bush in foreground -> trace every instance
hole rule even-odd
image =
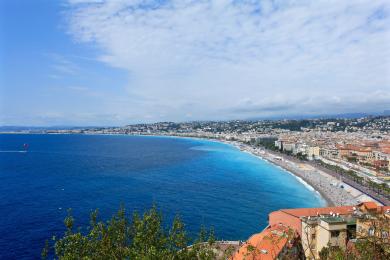
[[[176,216],[170,228],[164,228],[162,220],[162,215],[154,205],[149,211],[145,212],[142,216],[135,212],[131,220],[127,218],[123,206],[108,222],[98,221],[98,210],[91,213],[89,226],[85,229],[79,228],[75,229],[74,224],[74,219],[69,211],[65,221],[66,231],[63,237],[59,239],[53,238],[54,244],[51,248],[46,240],[46,245],[42,252],[42,258],[46,259],[53,249],[56,258],[61,259],[215,259],[216,255],[213,249],[215,241],[213,229],[208,232],[202,226],[198,238],[193,243],[189,248],[188,246],[191,241],[187,236],[183,222]]]

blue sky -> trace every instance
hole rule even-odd
[[[134,0],[130,1],[80,0],[59,1],[41,0],[30,1],[0,0],[0,112],[0,125],[121,125],[140,122],[205,120],[316,114],[327,114],[361,112],[379,112],[390,108],[390,3],[384,0],[272,1],[176,1]]]

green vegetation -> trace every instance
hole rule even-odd
[[[350,170],[346,170],[336,165],[328,164],[320,160],[316,160],[316,163],[321,166],[337,173],[362,185],[367,187],[377,193],[382,195],[390,200],[390,187],[384,183],[380,184],[372,181],[370,179],[366,179],[360,176],[354,171]],[[307,154],[298,153],[295,155],[290,151],[279,150],[275,145],[276,138],[261,138],[252,141],[248,144],[260,146],[272,151],[276,151],[290,156],[293,156],[302,161],[307,161]],[[352,162],[356,162],[356,157],[349,157],[348,161]]]
[[[320,160],[316,160],[316,163],[328,169],[345,176],[348,177],[349,177],[356,182],[362,184],[364,184],[364,178],[356,174],[354,171],[350,170],[346,170],[336,165],[334,165],[328,164]]]
[[[307,157],[308,157],[307,154],[303,154],[300,152],[299,151],[296,155],[297,158],[302,161],[307,161],[308,160]]]
[[[278,151],[278,149],[275,145],[275,141],[278,139],[273,137],[269,137],[267,138],[259,138],[255,140],[250,144],[254,145],[261,146],[267,149],[275,151]]]
[[[105,222],[97,220],[98,214],[97,210],[91,213],[89,226],[85,228],[74,228],[74,219],[71,214],[70,209],[64,222],[66,227],[65,235],[59,239],[53,238],[53,247],[46,241],[45,247],[42,252],[42,258],[45,259],[54,251],[55,258],[62,259],[216,259],[215,247],[216,248],[215,238],[213,230],[207,232],[203,226],[201,229],[198,238],[189,247],[190,241],[185,230],[185,226],[178,216],[175,218],[170,228],[164,228],[162,215],[154,205],[149,211],[145,212],[142,216],[135,212],[130,220],[126,215],[125,209],[123,207],[109,220]]]
[[[292,131],[301,131],[302,128],[311,128],[313,127],[313,123],[309,120],[290,120],[286,121],[282,121],[277,123],[279,124],[275,124],[274,128],[284,129]]]
[[[338,166],[325,163],[320,160],[315,161],[320,165],[326,168],[342,175],[348,178],[353,180],[358,183],[367,187],[375,192],[384,196],[387,198],[390,198],[390,187],[389,187],[384,183],[380,184],[364,178],[358,175],[354,171],[350,170],[348,171]]]
[[[367,227],[371,227],[368,230],[364,229],[358,232],[358,239],[352,243],[350,243],[344,248],[336,246],[330,246],[323,248],[319,254],[321,260],[331,260],[335,259],[344,260],[365,260],[367,259],[384,260],[390,259],[390,245],[389,240],[390,224],[388,216],[381,214],[377,214],[377,215],[361,220]]]

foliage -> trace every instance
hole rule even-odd
[[[96,210],[90,214],[90,225],[85,229],[74,229],[74,219],[71,214],[70,209],[64,221],[66,228],[64,236],[59,239],[53,238],[54,244],[51,249],[47,241],[42,253],[42,259],[47,258],[53,247],[56,258],[61,259],[215,259],[215,254],[213,248],[215,241],[214,231],[207,232],[203,225],[197,238],[191,246],[188,246],[190,241],[185,230],[185,226],[179,217],[176,216],[170,228],[164,228],[162,216],[154,205],[149,211],[145,212],[142,216],[135,212],[130,222],[123,207],[109,220],[105,222],[98,220],[98,211]]]
[[[324,247],[319,253],[320,259],[323,260],[333,259],[337,260],[356,259],[352,257],[354,256],[347,256],[346,251],[345,251],[339,247],[335,246],[331,247]]]
[[[376,214],[369,217],[365,217],[360,220],[363,227],[367,227],[357,231],[357,239],[351,243],[347,244],[346,248],[332,247],[331,246],[323,248],[320,253],[320,259],[325,260],[331,260],[335,259],[346,260],[365,260],[367,259],[384,260],[390,259],[390,245],[389,241],[390,223],[390,219],[384,214]]]
[[[262,146],[267,149],[275,151],[279,150],[278,149],[275,145],[275,140],[276,142],[277,138],[268,137],[270,138],[261,138],[257,139],[254,143],[255,145]]]
[[[308,157],[307,154],[303,154],[300,152],[299,151],[296,155],[297,158],[302,161],[307,161],[308,160],[307,157]]]
[[[273,124],[273,128],[286,129],[286,130],[295,131],[301,131],[303,127],[304,128],[311,128],[313,127],[313,123],[311,121],[307,120],[287,120],[289,121],[284,121],[277,123],[276,122],[274,126]]]
[[[320,165],[326,168],[342,175],[358,183],[363,185],[372,190],[382,195],[387,198],[390,198],[390,187],[387,186],[386,183],[379,184],[379,183],[374,182],[369,179],[365,179],[357,174],[357,173],[351,170],[346,170],[336,165],[331,165],[324,162],[320,160],[315,161]]]

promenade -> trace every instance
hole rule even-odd
[[[364,201],[375,201],[385,205],[390,205],[390,203],[386,198],[351,180],[346,178],[340,174],[329,170],[319,165],[314,162],[302,161],[292,156],[290,156],[281,153],[258,148],[237,142],[227,142],[243,150],[268,161],[283,168],[293,174],[302,179],[320,193],[322,197],[326,200],[329,206],[355,205]]]
[[[390,205],[390,200],[372,190],[365,186],[341,174],[328,169],[314,161],[305,161],[304,163],[308,164],[317,169],[338,179],[341,179],[343,183],[344,183],[350,186],[371,197],[382,204],[387,206]],[[267,150],[268,153],[271,153],[278,156],[282,156],[283,158],[287,159],[296,163],[303,163],[298,158],[288,155],[277,152],[275,152]]]

